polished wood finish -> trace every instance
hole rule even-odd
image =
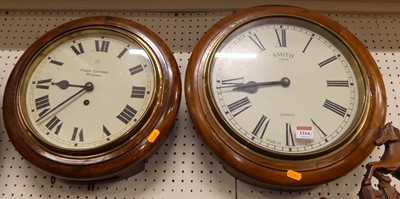
[[[28,48],[18,61],[8,81],[5,91],[4,98],[3,113],[7,132],[11,141],[23,157],[27,160],[35,167],[49,174],[64,179],[78,181],[88,181],[120,178],[124,178],[136,173],[140,170],[145,169],[143,165],[146,158],[150,157],[161,145],[165,140],[172,129],[178,112],[181,96],[181,83],[180,76],[177,65],[172,53],[164,42],[154,33],[140,24],[122,18],[97,16],[79,19],[64,24],[50,31],[41,37]],[[97,154],[80,156],[66,155],[59,151],[55,151],[39,142],[29,130],[21,118],[20,111],[18,107],[18,88],[24,72],[37,52],[53,39],[67,32],[75,30],[83,27],[87,28],[96,27],[102,27],[111,29],[122,30],[132,34],[136,35],[149,45],[153,51],[161,66],[161,87],[158,100],[155,107],[150,108],[155,110],[152,118],[145,118],[147,122],[140,132],[135,132],[134,138],[127,138],[126,142],[121,144],[113,149]],[[160,133],[157,138],[152,143],[147,140],[150,134],[154,129],[158,129]]]
[[[300,8],[284,6],[260,6],[236,12],[215,24],[203,37],[195,48],[189,62],[185,78],[185,94],[190,115],[199,134],[211,150],[216,153],[223,162],[226,170],[243,180],[250,183],[271,188],[296,189],[307,188],[331,181],[344,175],[359,165],[374,149],[373,143],[377,137],[378,129],[384,124],[386,113],[386,95],[382,78],[375,62],[369,52],[358,39],[345,28],[332,20],[319,14]],[[203,78],[208,55],[218,41],[225,34],[234,29],[242,23],[262,17],[277,16],[294,16],[310,20],[332,31],[347,44],[366,71],[370,87],[369,103],[367,109],[365,122],[360,126],[357,135],[346,145],[322,157],[306,160],[283,161],[263,156],[244,147],[231,137],[216,120],[207,100]],[[287,170],[294,170],[302,175],[301,180],[295,180],[287,176]]]

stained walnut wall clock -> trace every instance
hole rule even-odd
[[[223,162],[226,170],[243,180],[259,185],[276,188],[297,189],[311,187],[337,179],[358,166],[373,151],[376,134],[385,121],[386,109],[386,99],[383,81],[376,65],[369,52],[358,39],[345,28],[327,17],[302,8],[283,6],[262,6],[243,10],[226,17],[209,29],[195,48],[190,59],[185,80],[185,95],[191,97],[187,102],[190,114],[198,132],[210,149],[216,153]]]
[[[126,177],[139,171],[144,168],[144,162],[163,142],[172,128],[178,111],[181,94],[181,82],[175,59],[165,43],[150,30],[139,24],[126,19],[111,17],[89,17],[72,21],[55,28],[41,37],[26,50],[19,60],[11,74],[5,90],[3,111],[6,129],[11,141],[24,158],[36,167],[52,175],[69,180],[88,181],[122,177]]]

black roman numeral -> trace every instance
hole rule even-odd
[[[60,121],[61,123],[60,119],[58,119],[55,115],[45,126],[50,130],[52,130]]]
[[[136,66],[135,66],[129,69],[130,72],[132,76],[138,73],[143,71],[144,70],[142,65],[138,65]]]
[[[104,40],[100,42],[99,40],[95,40],[95,48],[96,52],[103,52],[107,53],[108,51],[109,46],[110,42],[111,41],[104,41]]]
[[[327,80],[327,86],[330,87],[349,87],[349,83],[348,80]]]
[[[312,40],[313,40],[314,34],[313,34],[308,41],[302,52],[303,52],[304,54],[307,49]]]
[[[237,77],[239,78],[225,79],[221,81],[222,85],[231,85],[240,84],[244,83],[244,77]]]
[[[252,134],[257,137],[261,139],[263,138],[265,133],[270,120],[270,119],[263,115],[262,116],[258,122],[255,128],[253,129]],[[253,138],[254,140],[254,137]]]
[[[257,35],[255,34],[250,35],[249,37],[256,45],[259,49],[261,51],[267,50],[266,49],[262,43],[259,39]]]
[[[133,86],[132,89],[131,98],[144,98],[145,94],[146,87],[145,89],[145,87],[141,87]]]
[[[124,48],[118,55],[117,57],[120,58],[129,50],[126,48]]]
[[[83,142],[84,140],[83,129],[80,130],[80,132],[78,127],[74,127],[73,133],[71,139],[72,141],[76,141],[78,138],[80,142]]]
[[[117,117],[119,120],[126,124],[128,124],[135,116],[137,112],[136,110],[128,105],[126,105],[126,106],[123,110]]]
[[[319,63],[318,62],[319,67],[322,67],[336,60],[337,60],[338,57],[337,56],[333,56],[329,58]]]
[[[321,129],[319,125],[315,124],[317,123],[313,121],[315,120],[312,119],[311,120],[313,124],[318,130],[317,132],[318,132],[321,138],[323,138],[327,136],[327,134]]]
[[[58,135],[62,126],[63,123],[62,123],[60,119],[55,116],[45,125],[49,130],[53,130],[55,126],[56,127],[57,125],[56,131],[55,129],[55,134]]]
[[[41,89],[49,89],[50,84],[52,80],[53,79],[43,79],[45,80],[41,80],[37,81],[36,86],[36,88]]]
[[[47,95],[40,97],[36,99],[35,100],[36,109],[39,110],[50,106],[49,100],[49,96]]]
[[[245,97],[241,99],[228,105],[227,106],[229,110],[233,115],[235,117],[244,111],[252,106],[250,103],[249,99],[246,97]]]
[[[291,125],[292,124],[286,123],[286,146],[295,146],[293,135]]]
[[[327,99],[326,99],[323,106],[324,107],[333,112],[343,117],[344,117],[347,111],[348,110],[344,107],[342,107],[342,106],[335,103]]]
[[[81,43],[79,43],[75,46],[76,45],[71,46],[71,48],[76,55],[80,55],[80,54],[84,53],[84,51],[83,47]]]
[[[50,109],[49,96],[47,95],[40,97],[36,99],[35,100],[35,105],[37,110],[39,110],[44,109],[38,114],[40,118],[43,114],[44,114]]]
[[[103,125],[103,131],[106,136],[110,136],[111,134],[107,128]]]
[[[239,84],[243,84],[244,82],[244,78],[242,77],[238,77],[240,78],[225,79],[221,80],[217,80],[217,83],[221,83],[221,86],[219,87],[217,87],[217,89],[224,88],[229,88],[234,87]]]
[[[275,29],[275,31],[277,39],[277,47],[287,47],[286,40],[286,30],[284,29]]]
[[[51,60],[50,63],[53,64],[58,65],[56,66],[61,66],[65,63],[59,61],[53,60]]]

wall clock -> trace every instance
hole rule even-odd
[[[144,160],[152,154],[163,142],[172,128],[179,108],[181,93],[181,82],[176,62],[171,52],[163,41],[147,28],[130,20],[113,17],[89,17],[72,21],[55,28],[41,37],[26,50],[17,63],[10,77],[5,90],[3,111],[6,129],[11,141],[24,158],[37,168],[58,177],[69,180],[82,181],[100,180],[118,177],[126,177],[139,171],[144,168]]]
[[[360,164],[373,150],[376,134],[385,121],[386,99],[383,82],[376,64],[368,51],[357,38],[342,26],[324,16],[302,8],[283,6],[260,6],[239,11],[223,19],[209,29],[195,48],[189,62],[185,82],[185,95],[191,97],[187,101],[190,115],[198,132],[210,149],[216,153],[222,161],[226,170],[241,179],[254,184],[275,188],[298,189],[315,186],[339,178]]]

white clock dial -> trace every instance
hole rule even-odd
[[[140,42],[119,32],[104,29],[98,30],[84,30],[78,31],[65,38],[57,40],[40,53],[38,61],[32,63],[33,67],[27,72],[27,78],[23,81],[26,87],[22,87],[21,106],[26,115],[25,119],[34,133],[43,141],[57,148],[71,151],[96,149],[114,142],[127,135],[132,128],[140,128],[140,124],[145,123],[141,119],[152,110],[148,109],[152,104],[157,83],[157,70],[149,52],[145,50]]]
[[[258,150],[287,155],[309,155],[332,149],[339,143],[352,138],[350,133],[358,122],[364,106],[364,82],[359,79],[364,75],[359,68],[354,68],[356,60],[351,56],[351,52],[333,35],[315,26],[311,26],[298,19],[287,19],[285,23],[275,23],[273,18],[256,23],[250,23],[243,27],[236,30],[228,36],[220,43],[211,60],[207,80],[210,87],[209,93],[213,105],[218,111],[218,117],[229,125],[230,133],[245,144]]]

